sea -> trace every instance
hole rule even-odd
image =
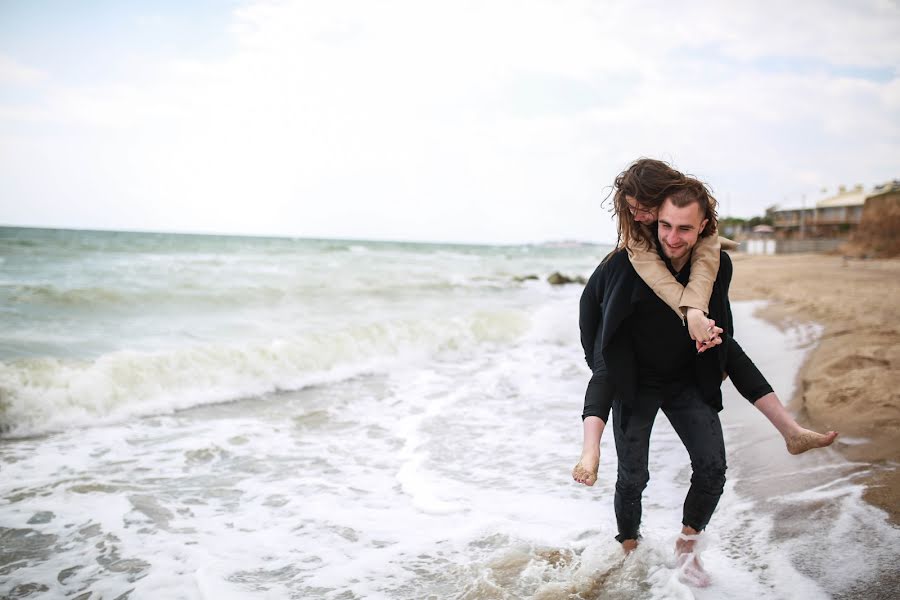
[[[873,467],[847,461],[834,447],[791,457],[770,424],[726,382],[723,421],[729,463],[727,488],[702,542],[702,558],[713,584],[702,590],[681,583],[672,550],[690,477],[688,454],[662,414],[654,428],[641,546],[626,559],[613,538],[616,456],[611,434],[604,437],[598,484],[586,488],[570,478],[581,447],[581,406],[589,374],[579,342],[577,316],[582,284],[550,285],[549,274],[588,277],[611,247],[577,243],[489,246],[43,229],[0,227],[0,598],[136,599],[621,599],[896,598],[900,593],[900,533],[880,510],[863,502],[861,478]],[[822,331],[815,324],[778,328],[754,316],[760,303],[734,303],[736,336],[784,400],[792,397],[799,367]]]

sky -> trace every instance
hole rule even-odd
[[[505,244],[571,239],[603,243],[615,241],[615,225],[603,201],[615,176],[639,156],[658,158],[709,183],[720,202],[720,216],[760,216],[768,206],[807,206],[842,185],[872,186],[900,176],[900,4],[895,0],[760,2],[404,0],[121,2],[114,1],[0,0],[0,225]]]

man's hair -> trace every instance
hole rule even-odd
[[[694,203],[699,204],[702,217],[708,221],[699,234],[700,237],[706,237],[716,233],[717,225],[717,201],[711,194],[706,184],[692,177],[685,177],[685,184],[666,197],[675,207],[682,208]]]
[[[649,210],[658,209],[666,198],[680,190],[693,188],[698,182],[703,190],[706,201],[707,215],[709,222],[701,235],[708,235],[716,229],[715,201],[704,184],[678,171],[663,161],[641,157],[615,178],[613,189],[612,211],[617,219],[618,238],[617,243],[618,248],[642,245],[648,248],[653,248],[652,234],[647,228],[633,218],[625,196],[632,196],[645,208]]]

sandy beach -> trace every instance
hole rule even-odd
[[[813,321],[825,326],[822,335],[800,372],[796,395],[790,402],[801,422],[820,430],[835,429],[841,433],[837,447],[851,460],[871,465],[863,476],[867,487],[864,499],[889,512],[892,523],[900,525],[900,439],[896,434],[900,427],[900,305],[900,260],[863,260],[815,254],[764,256],[734,254],[735,267],[731,293],[732,300],[771,300],[758,315],[778,325]]]

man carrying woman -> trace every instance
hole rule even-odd
[[[614,500],[620,540],[626,553],[637,546],[641,516],[641,496],[648,479],[649,438],[656,412],[664,411],[690,454],[693,472],[676,550],[691,584],[706,585],[709,580],[693,551],[697,534],[705,528],[721,494],[725,479],[725,453],[718,413],[722,408],[720,387],[723,378],[730,375],[739,392],[756,406],[781,434],[791,455],[831,444],[838,433],[821,434],[802,428],[784,408],[774,391],[734,339],[728,292],[732,273],[730,257],[720,251],[716,227],[716,202],[702,182],[684,175],[660,161],[641,158],[615,179],[614,209],[618,219],[619,240],[616,250],[604,259],[586,285],[580,308],[581,337],[586,359],[592,371],[582,416],[584,436],[582,455],[572,474],[575,481],[592,486],[597,477],[600,440],[611,412],[619,466]]]

